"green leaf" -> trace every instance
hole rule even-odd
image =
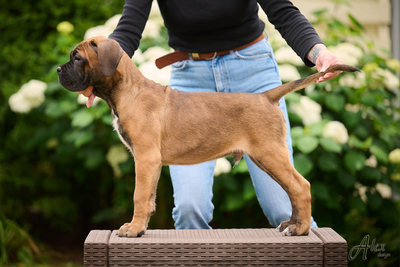
[[[369,148],[372,144],[373,139],[372,137],[368,137],[366,140],[362,141],[354,135],[351,135],[349,139],[349,145],[356,148],[365,150]]]
[[[368,201],[368,205],[374,210],[376,211],[377,210],[382,206],[383,201],[382,197],[378,194],[377,193],[371,194],[373,193],[369,192],[370,191],[366,192],[367,197]]]
[[[362,182],[363,184],[373,186],[382,179],[382,174],[380,170],[376,168],[371,168],[373,167],[366,166],[361,172]]]
[[[297,171],[303,176],[305,176],[310,173],[314,166],[313,162],[305,155],[302,154],[298,154],[294,156],[294,164]]]
[[[320,141],[321,146],[327,151],[330,152],[340,153],[342,150],[342,145],[338,143],[334,140],[330,138],[321,138]]]
[[[311,187],[312,195],[316,197],[324,200],[328,200],[330,199],[329,190],[328,186],[320,182],[314,182]]]
[[[346,126],[347,127],[354,127],[361,119],[361,117],[360,112],[354,113],[355,112],[345,111],[342,114],[342,120]]]
[[[111,126],[113,121],[112,115],[110,114],[105,114],[105,115],[101,117],[101,119],[104,124],[109,125]]]
[[[326,96],[325,101],[326,105],[329,109],[334,111],[337,112],[343,111],[346,101],[345,97],[341,95],[335,94],[330,94]]]
[[[377,98],[376,94],[368,93],[364,93],[366,94],[361,95],[361,103],[366,104],[364,105],[370,106],[372,107],[376,105],[378,101]]]
[[[297,148],[302,152],[306,154],[310,153],[311,152],[317,148],[318,144],[318,140],[316,137],[310,136],[306,136],[299,138],[297,141]]]
[[[299,127],[295,127],[291,128],[291,135],[292,139],[297,139],[304,136],[304,131],[303,127],[297,126]]]
[[[307,129],[305,130],[308,135],[315,136],[322,136],[323,128],[327,121],[321,120],[323,121],[319,121],[321,122],[311,124],[305,127]]]
[[[338,181],[347,189],[354,187],[355,184],[357,180],[356,179],[354,176],[344,172],[339,172],[338,176]]]
[[[85,131],[79,131],[81,132],[76,132],[74,136],[75,137],[74,140],[75,147],[77,147],[78,148],[94,139],[94,134],[93,132]]]
[[[96,168],[102,164],[105,160],[105,156],[102,150],[93,150],[86,154],[89,155],[84,159],[85,167],[91,170],[92,170]]]
[[[359,196],[350,196],[348,200],[348,205],[351,209],[355,209],[362,213],[366,211],[366,206],[365,204]]]
[[[68,98],[67,100],[63,100],[56,102],[50,102],[47,106],[45,110],[45,114],[50,117],[54,118],[58,118],[64,115],[64,114],[68,114],[75,110],[77,107],[77,106],[76,102],[71,102]]]
[[[71,132],[66,132],[64,135],[64,137],[66,141],[74,143],[75,147],[78,148],[91,141],[94,137],[94,133],[90,131],[82,131],[74,130]]]
[[[357,27],[359,30],[364,31],[365,29],[362,25],[355,17],[350,14],[348,14],[348,16],[353,25]]]
[[[363,138],[368,138],[370,135],[370,131],[366,125],[360,124],[355,127],[354,132],[358,137]]]
[[[123,174],[125,174],[132,173],[133,171],[134,166],[134,162],[133,162],[132,158],[129,158],[126,162],[120,163],[119,166]]]
[[[229,211],[231,211],[239,209],[244,206],[244,201],[241,195],[237,194],[229,193],[226,198],[226,209]]]
[[[350,151],[345,155],[344,159],[344,163],[347,169],[353,174],[357,171],[362,170],[365,166],[365,162],[366,158],[365,155],[359,152],[355,151]]]
[[[376,157],[378,161],[384,164],[387,164],[388,162],[388,152],[386,151],[382,148],[378,146],[374,145],[373,144],[370,148],[370,152]]]
[[[109,208],[102,210],[98,212],[92,217],[91,221],[95,223],[99,223],[116,219],[123,213],[123,210],[124,209],[112,207],[114,208]]]
[[[300,102],[301,94],[300,94],[296,92],[292,93],[291,93],[285,96],[285,98],[286,102],[291,103],[298,103]]]
[[[238,165],[233,168],[231,172],[232,174],[233,175],[239,173],[248,173],[248,168],[246,163],[244,159],[242,158],[238,164]]]
[[[87,126],[91,124],[93,122],[94,118],[93,114],[87,109],[85,108],[86,109],[81,109],[74,113],[73,116],[71,124],[74,127],[78,127],[82,128]]]
[[[247,179],[244,183],[243,193],[243,197],[246,201],[254,198],[255,196],[256,198],[256,193],[252,182],[251,179]]]
[[[336,171],[339,167],[339,163],[338,159],[336,155],[332,153],[323,153],[318,159],[318,165],[321,170],[325,172],[329,172]]]
[[[297,146],[297,142],[299,138],[303,137],[305,133],[303,127],[294,127],[290,129],[290,133],[292,140],[292,146],[295,147]]]

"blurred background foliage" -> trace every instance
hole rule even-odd
[[[61,242],[81,247],[86,234],[93,228],[116,229],[123,223],[131,219],[133,206],[134,167],[132,158],[121,144],[111,125],[112,119],[107,105],[101,100],[87,110],[84,99],[77,99],[77,95],[62,88],[57,81],[56,67],[68,61],[70,52],[82,39],[91,35],[109,35],[119,18],[113,15],[122,13],[123,0],[63,1],[38,0],[33,2],[3,1],[0,5],[1,55],[0,76],[0,130],[0,265],[11,266],[49,265],[53,261],[47,251]],[[367,233],[379,243],[386,243],[385,252],[391,255],[385,259],[369,252],[367,261],[363,261],[361,256],[349,262],[349,266],[396,266],[399,262],[400,238],[399,226],[400,170],[400,125],[399,62],[393,59],[388,51],[382,51],[363,37],[363,27],[353,16],[349,15],[352,25],[345,25],[322,10],[317,10],[314,24],[326,27],[324,42],[347,63],[359,67],[363,72],[356,74],[343,74],[335,80],[312,86],[287,96],[296,169],[312,183],[313,215],[320,227],[331,227],[347,239],[349,249],[361,242]],[[219,160],[216,169],[214,187],[214,218],[211,225],[216,228],[268,227],[268,222],[260,209],[244,160],[232,170],[229,156],[227,160]],[[133,59],[146,76],[164,84],[168,82],[168,69],[160,71],[155,68],[154,59],[168,51],[166,30],[156,6],[154,5],[140,47]],[[308,75],[316,71],[304,66],[272,27],[268,26],[269,39],[275,50],[284,82]],[[171,213],[173,207],[172,188],[167,167],[163,167],[158,189],[157,212],[150,221],[150,228],[174,228]]]

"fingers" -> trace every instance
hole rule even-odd
[[[319,72],[323,72],[329,67],[333,65],[340,64],[345,64],[342,60],[326,49],[325,51],[321,51],[319,55],[318,56],[318,60],[316,65],[317,69]],[[327,73],[323,76],[322,76],[315,82],[317,83],[327,81],[332,79],[339,75],[343,71],[338,71],[336,72],[331,72]]]
[[[322,76],[315,82],[318,83],[330,80],[334,78],[339,75],[339,74],[343,72],[341,71],[339,71],[335,72],[331,72],[327,73],[323,76]]]

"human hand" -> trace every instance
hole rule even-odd
[[[344,61],[343,61],[334,54],[328,50],[324,44],[316,44],[310,51],[308,55],[308,59],[315,64],[318,71],[318,72],[322,72],[324,71],[330,66],[338,64],[345,64]],[[317,83],[326,81],[330,80],[334,78],[339,74],[342,72],[340,71],[336,71],[338,72],[331,72],[327,73],[323,76],[322,76],[315,82]]]

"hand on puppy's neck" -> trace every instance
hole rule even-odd
[[[88,97],[88,100],[86,105],[88,108],[91,107],[95,98],[95,96],[92,91],[93,91],[93,86],[92,85],[88,86],[85,90],[77,92],[77,93],[86,96],[84,97]]]

